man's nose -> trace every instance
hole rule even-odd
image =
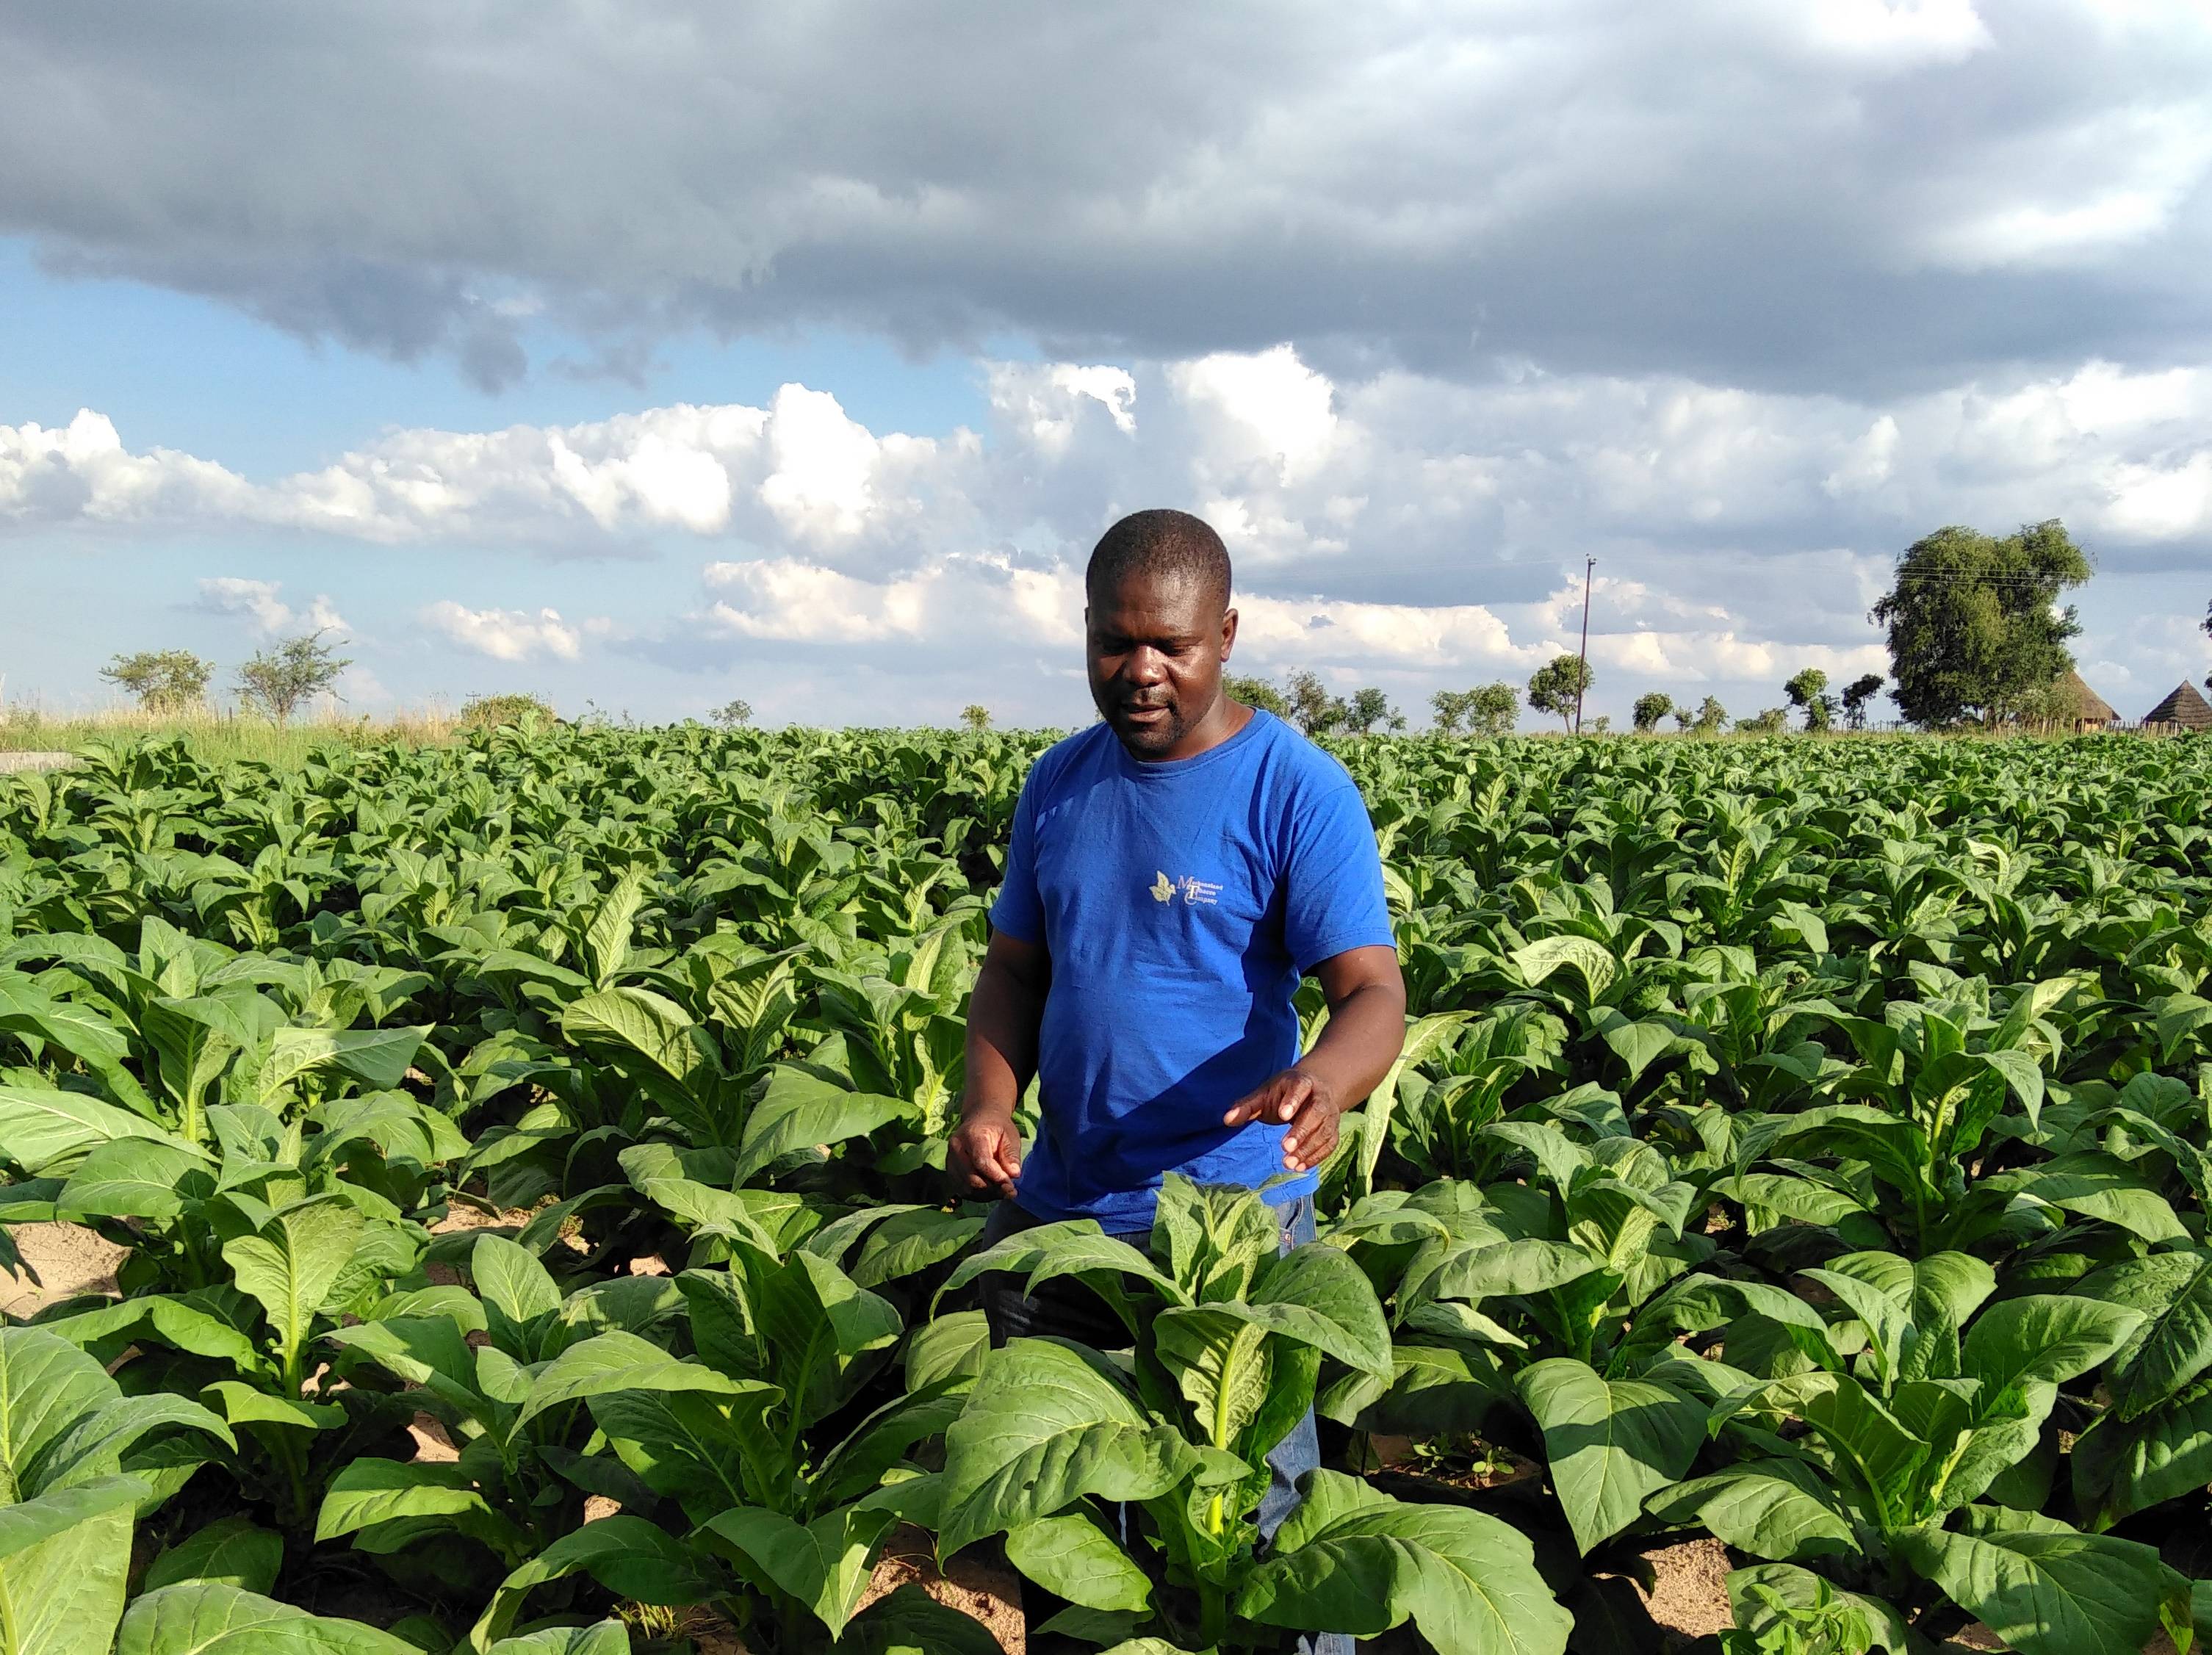
[[[1165,657],[1161,652],[1146,646],[1140,646],[1132,652],[1127,658],[1126,670],[1129,677],[1139,684],[1152,685],[1164,682],[1167,676]]]

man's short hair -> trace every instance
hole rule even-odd
[[[1093,601],[1116,590],[1132,577],[1157,580],[1195,582],[1225,610],[1231,594],[1231,566],[1225,547],[1218,533],[1200,518],[1182,511],[1164,508],[1139,511],[1124,517],[1107,530],[1092,551],[1085,573],[1086,598]]]

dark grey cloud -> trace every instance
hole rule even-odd
[[[1996,365],[2199,360],[2208,341],[2212,18],[2190,1],[2117,10],[2075,0],[1555,1],[1552,3],[986,5],[657,6],[188,0],[153,9],[15,6],[0,13],[9,94],[0,101],[0,229],[31,237],[47,259],[210,294],[290,330],[405,359],[441,353],[487,386],[524,373],[524,315],[582,336],[586,369],[620,373],[659,329],[857,325],[930,350],[1014,330],[1054,354],[1167,359],[1291,339],[1340,379],[1391,365],[1465,379],[1522,357],[1572,373],[1671,374],[1772,390],[1886,397],[1960,382]]]

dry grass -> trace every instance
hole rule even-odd
[[[37,750],[83,751],[88,744],[181,737],[196,758],[212,763],[252,760],[283,767],[299,764],[317,749],[335,746],[353,749],[393,744],[439,746],[454,739],[459,725],[446,709],[408,710],[385,718],[347,717],[331,710],[303,716],[281,726],[260,718],[220,710],[167,714],[121,706],[86,712],[52,713],[31,704],[0,706],[0,753]]]

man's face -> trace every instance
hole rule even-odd
[[[1237,616],[1195,580],[1133,577],[1111,591],[1095,593],[1085,615],[1089,678],[1095,704],[1130,754],[1144,761],[1171,758],[1218,704],[1222,670],[1235,638]]]

